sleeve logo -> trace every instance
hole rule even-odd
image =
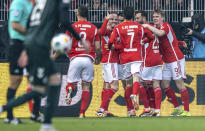
[[[18,17],[20,13],[19,12],[18,10],[14,10],[13,15],[14,17]]]

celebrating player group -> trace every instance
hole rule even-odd
[[[102,63],[102,75],[104,80],[104,84],[102,89],[101,104],[95,114],[100,117],[110,117],[114,115],[108,111],[110,101],[119,88],[119,80],[121,80],[125,91],[124,96],[127,108],[127,117],[136,116],[136,112],[139,108],[137,101],[137,94],[142,101],[144,106],[143,112],[139,115],[140,117],[153,116],[160,116],[160,109],[162,97],[162,89],[164,90],[168,98],[174,106],[174,111],[169,115],[174,116],[191,116],[189,109],[189,95],[184,83],[184,79],[186,79],[185,68],[185,59],[178,46],[182,46],[186,48],[186,43],[182,41],[178,41],[170,24],[164,21],[165,17],[164,12],[160,10],[154,10],[152,14],[153,21],[153,25],[147,22],[147,14],[143,11],[139,11],[135,13],[133,7],[125,7],[122,14],[114,12],[107,14],[107,15],[99,31],[97,27],[87,21],[88,13],[88,9],[82,6],[77,9],[76,13],[78,21],[72,25],[73,27],[82,39],[89,42],[90,46],[77,41],[73,36],[72,41],[72,48],[68,54],[70,60],[70,65],[68,70],[66,92],[66,101],[69,105],[72,101],[71,94],[76,87],[76,83],[82,81],[82,91],[83,89],[80,112],[79,114],[80,118],[84,118],[87,105],[88,105],[90,93],[89,90],[90,84],[94,77],[93,63],[97,64]],[[170,85],[171,79],[175,81],[177,87],[180,91],[181,97],[184,106],[184,110],[180,106],[174,91]],[[133,21],[134,15],[135,17],[135,21]],[[68,32],[66,33],[72,37]]]

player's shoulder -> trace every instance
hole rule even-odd
[[[170,25],[168,22],[164,22],[162,25],[162,26],[167,27]]]
[[[16,0],[12,1],[10,8],[17,8],[22,5],[23,5],[23,1],[25,0]]]
[[[91,28],[97,28],[97,26],[96,26],[90,22],[86,20],[81,20],[83,21],[79,21],[78,24],[82,24],[84,27]]]
[[[124,22],[123,22],[121,23],[120,23],[114,27],[114,29],[122,27],[124,24]]]

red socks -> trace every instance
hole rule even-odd
[[[128,86],[127,86],[125,90],[125,95],[124,95],[127,107],[127,111],[133,110],[134,109],[131,98],[130,97],[131,93],[132,95],[132,87]]]
[[[105,109],[104,107],[105,111],[108,111],[108,107],[111,99],[116,92],[113,88],[110,88],[110,90],[109,88],[107,92],[109,93],[107,93],[108,95],[107,94],[108,98],[106,102]]]
[[[149,108],[150,106],[149,107],[149,102],[147,98],[147,94],[146,90],[144,86],[140,86],[139,91],[139,97],[142,101],[143,102],[144,108]]]
[[[134,82],[133,86],[133,90],[132,94],[133,94],[137,95],[139,92],[140,85],[139,82]]]
[[[31,100],[29,101],[28,102],[29,107],[31,114],[33,111],[33,101]],[[27,88],[27,93],[31,91],[32,90],[32,86],[29,84]]]
[[[155,109],[155,96],[153,87],[147,87],[147,94],[149,102],[150,107]]]
[[[162,97],[162,92],[160,87],[158,87],[154,89],[155,103],[155,109],[160,109]]]
[[[181,93],[181,98],[182,102],[184,105],[184,109],[185,111],[189,111],[189,96],[188,92],[186,88],[185,88],[183,89],[182,89],[180,93]]]
[[[174,90],[170,87],[166,88],[164,90],[168,98],[174,106],[174,107],[178,107],[179,105],[179,103],[175,94]]]
[[[88,90],[83,90],[81,100],[81,106],[80,113],[86,114],[85,113],[89,100],[90,96],[90,91]]]
[[[111,88],[109,89],[105,89],[103,88],[102,94],[102,98],[101,96],[102,100],[100,108],[103,108],[106,112],[108,109],[108,107],[111,99],[115,93],[116,91],[115,90]]]

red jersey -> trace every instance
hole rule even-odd
[[[113,31],[107,30],[107,27],[108,19],[105,19],[105,20],[102,26],[101,27],[101,32],[100,30],[101,37],[101,41],[102,57],[101,62],[104,63],[119,63],[119,59],[118,55],[119,56],[116,50],[108,50],[104,48],[105,44],[108,44],[109,38],[110,40],[110,36],[112,32]]]
[[[163,64],[162,58],[160,54],[159,47],[159,41],[157,37],[157,36],[154,35],[150,30],[146,29],[145,28],[145,32],[148,32],[152,34],[154,38],[155,39],[150,40],[147,38],[144,40],[143,40],[145,44],[143,47],[144,64],[145,67],[151,67],[161,65]]]
[[[81,20],[71,25],[80,36],[81,38],[90,42],[91,44],[91,49],[89,54],[85,53],[85,51],[82,44],[77,40],[75,39],[77,38],[72,37],[72,48],[68,55],[71,61],[74,57],[89,57],[94,61],[96,57],[95,50],[95,41],[100,41],[99,34],[97,27],[86,20]],[[68,31],[67,30],[66,34],[70,35]]]
[[[184,56],[180,49],[179,50],[178,41],[172,28],[171,25],[166,22],[165,22],[161,25],[160,30],[166,31],[164,32],[167,34],[161,37],[159,37],[159,41],[160,49],[162,54],[162,58],[165,63],[170,63],[180,60],[184,58]]]
[[[138,62],[143,61],[142,54],[142,38],[143,38],[145,34],[144,33],[144,29],[141,25],[136,22],[130,21],[125,21],[121,23],[114,28],[113,32],[109,41],[109,45],[110,45],[116,42],[118,37],[120,38],[120,41],[123,47],[123,48],[120,52],[120,64],[124,64],[133,62],[138,61]],[[151,35],[146,37],[153,39],[150,37],[154,37]]]

